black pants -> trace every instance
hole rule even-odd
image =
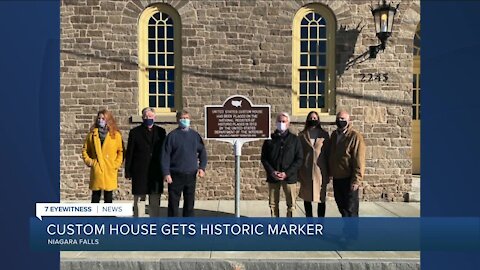
[[[351,190],[351,178],[337,179],[333,178],[333,183],[334,195],[337,206],[343,218],[344,217],[358,217],[359,213],[359,193],[358,188],[355,192]]]
[[[312,202],[306,201],[304,201],[304,206],[306,217],[313,217],[312,208]],[[318,203],[317,212],[318,217],[325,217],[325,213],[326,209],[325,203]]]
[[[195,188],[196,184],[196,173],[191,174],[175,173],[172,172],[171,175],[172,179],[172,183],[168,185],[168,217],[179,217],[179,202],[181,197],[182,191],[183,193],[184,202],[183,209],[183,217],[193,217],[194,215]]]
[[[97,190],[99,191],[92,191],[92,194],[91,203],[99,203],[100,201],[102,190]],[[103,191],[104,195],[104,202],[107,203],[112,203],[113,199],[113,191]]]

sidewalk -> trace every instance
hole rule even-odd
[[[386,202],[360,202],[360,217],[420,217],[420,203]],[[217,217],[234,216],[235,205],[233,200],[213,200],[209,201],[197,201],[195,207],[197,217]],[[270,217],[270,210],[268,205],[268,201],[251,200],[247,201],[244,200],[240,202],[240,215],[246,217]],[[326,217],[341,217],[335,202],[331,199],[326,206]],[[293,217],[305,217],[303,201],[296,201],[296,211]],[[285,217],[286,211],[286,205],[285,201],[280,201],[280,215]],[[166,208],[162,207],[161,215],[166,217]],[[313,213],[316,213],[316,204],[313,204]],[[162,206],[167,203],[162,201]]]
[[[176,251],[172,252],[145,251],[127,252],[63,251],[60,255],[62,270],[107,269],[123,270],[144,269],[230,269],[234,270],[247,269],[274,269],[278,270],[285,269],[392,269],[420,269],[420,252],[416,251],[410,252],[379,251],[371,252],[320,251],[316,252],[276,252],[268,251],[236,252],[215,251],[181,252]],[[360,202],[360,217],[420,217],[420,203]],[[196,217],[219,217],[234,216],[234,201],[228,200],[195,201]],[[240,201],[240,214],[244,217],[270,217],[270,212],[267,201]],[[327,201],[326,212],[326,217],[340,217],[334,201]],[[304,217],[303,201],[297,201],[297,209],[294,217]],[[286,212],[285,201],[280,201],[280,212],[283,217]],[[166,201],[162,201],[161,216],[166,216]],[[316,204],[312,212],[316,213]]]

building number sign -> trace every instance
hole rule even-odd
[[[360,73],[361,77],[360,82],[384,82],[388,81],[389,78],[388,73]]]

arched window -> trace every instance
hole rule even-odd
[[[333,12],[327,7],[320,4],[312,4],[301,8],[296,14],[293,21],[292,60],[292,111],[294,115],[305,115],[312,110],[317,110],[321,113],[335,113],[335,44],[336,22]]]
[[[420,63],[420,24],[418,24],[415,34],[414,38],[413,47],[413,69],[412,76],[413,74],[412,85],[412,98],[413,96],[412,105],[412,174],[420,174],[421,168],[421,154],[420,150],[421,130],[421,105],[420,92],[421,88],[420,81],[421,76]]]
[[[181,73],[182,69],[181,44],[181,24],[180,17],[175,9],[166,4],[156,4],[146,8],[142,13],[139,20],[138,29],[139,36],[138,49],[139,73],[139,112],[146,106],[155,108],[158,114],[170,114],[180,109],[182,105],[182,90]]]
[[[413,94],[412,115],[412,120],[420,120],[420,88],[421,90],[420,83],[420,23],[417,27],[416,32],[414,37],[413,52],[413,64],[414,62],[413,71]]]

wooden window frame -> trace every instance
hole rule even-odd
[[[413,80],[416,82],[412,86],[413,92],[412,90],[412,95],[415,95],[416,104],[412,102],[412,120],[421,120],[421,101],[420,97],[421,89],[421,78],[420,73],[421,75],[420,68],[421,64],[420,55],[420,46],[417,47],[415,44],[420,42],[421,35],[420,34],[420,23],[416,30],[414,39],[413,66]],[[416,109],[416,113],[413,115],[413,107],[417,108]],[[414,41],[418,40],[418,42]]]
[[[150,66],[148,60],[148,27],[150,18],[156,13],[159,12],[167,14],[172,18],[173,22],[174,36],[173,34],[174,46],[174,107],[172,108],[158,107],[158,102],[156,107],[153,107],[157,115],[175,115],[176,111],[180,111],[183,105],[182,94],[182,56],[181,51],[182,47],[181,40],[181,21],[180,16],[176,10],[168,4],[163,3],[159,3],[147,7],[141,14],[138,21],[138,80],[139,84],[138,95],[138,110],[140,114],[142,109],[149,106],[149,70],[153,68],[162,68],[155,66]]]
[[[315,110],[321,115],[333,115],[337,112],[335,107],[336,100],[336,68],[335,64],[336,42],[335,43],[336,37],[337,23],[334,14],[329,7],[319,4],[309,4],[299,9],[294,17],[293,21],[292,56],[292,114],[295,116],[306,116],[310,111]],[[301,36],[301,20],[310,12],[319,13],[326,21],[326,60],[325,93],[325,104],[324,108],[300,108],[300,75],[301,65],[300,60],[301,50],[300,46]]]

